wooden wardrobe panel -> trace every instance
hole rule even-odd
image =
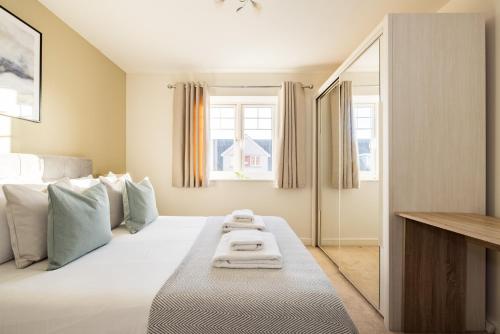
[[[451,211],[485,213],[485,124],[484,26],[481,16],[454,14],[414,15],[392,15],[392,77],[391,172],[392,208],[399,211]]]
[[[393,214],[399,211],[431,211],[485,213],[485,173],[486,169],[485,150],[485,49],[483,17],[475,14],[390,14],[387,20],[386,31],[388,42],[388,66],[389,90],[388,95],[389,131],[389,181],[389,218],[388,227],[390,235],[390,272],[389,313],[391,329],[396,330],[402,326],[401,312],[403,299],[401,267],[402,263],[403,237],[402,221]],[[484,256],[475,256],[479,268],[484,262]],[[473,288],[480,289],[480,282],[476,282]]]
[[[466,280],[467,284],[466,291],[466,328],[471,329],[481,329],[485,327],[486,307],[486,288],[485,284],[486,280],[486,251],[484,247],[468,241],[467,246],[467,267],[468,267]]]
[[[435,333],[464,332],[466,320],[465,313],[465,295],[467,258],[465,237],[461,235],[406,219],[405,226],[405,269],[404,284],[405,288],[403,301],[404,309],[404,330],[411,333]]]

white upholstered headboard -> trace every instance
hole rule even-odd
[[[64,177],[75,178],[86,176],[93,173],[92,164],[92,160],[83,158],[60,156],[25,154],[9,153],[11,154],[0,154],[0,178],[14,178],[16,177],[37,178],[41,177],[44,181],[52,181],[60,179]]]

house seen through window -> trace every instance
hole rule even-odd
[[[248,96],[244,97],[224,96],[212,96],[210,103],[210,153],[211,159],[210,164],[211,168],[210,179],[273,179],[273,146],[275,134],[274,121],[276,109],[276,97],[264,97]]]

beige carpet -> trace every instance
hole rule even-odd
[[[308,247],[309,250],[315,258],[331,281],[338,294],[344,303],[347,310],[361,334],[370,334],[393,333],[384,328],[383,319],[380,315],[366,300],[352,285],[339,271],[335,264],[318,248]]]
[[[328,246],[322,246],[323,250],[330,256],[339,267],[341,271],[366,298],[375,306],[379,307],[379,246],[344,246],[340,247]]]

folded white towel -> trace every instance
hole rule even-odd
[[[228,233],[226,235],[229,240],[231,251],[253,251],[262,250],[264,241],[263,232],[256,230],[251,230],[235,230]]]
[[[239,222],[250,223],[254,222],[254,214],[252,210],[247,209],[244,209],[240,210],[234,210],[231,215],[234,222]]]
[[[246,223],[244,222],[236,222],[234,221],[232,216],[231,215],[227,215],[224,220],[223,227],[223,232],[229,232],[234,230],[245,229],[263,230],[265,229],[265,225],[263,220],[260,216],[256,216],[253,218],[255,218],[253,222]]]
[[[269,269],[282,267],[282,257],[278,246],[273,234],[266,232],[261,232],[263,240],[263,249],[256,251],[232,251],[230,245],[230,234],[224,234],[221,238],[213,258],[213,266],[221,268],[244,268],[249,269],[264,268]]]

